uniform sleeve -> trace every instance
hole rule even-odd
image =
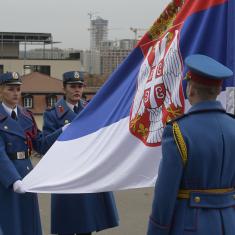
[[[41,154],[45,154],[48,150],[53,144],[57,139],[62,132],[62,128],[55,129],[51,128],[51,133],[48,128],[47,130],[43,129],[43,131],[41,131],[37,129],[37,133],[36,138],[33,139],[32,144],[33,142],[33,147],[35,150],[36,151]],[[43,120],[44,118],[44,123],[45,121],[46,115],[44,115]],[[44,126],[42,127],[44,128]],[[36,126],[36,123],[35,124]]]
[[[44,111],[43,118],[43,133],[44,131],[45,135],[47,135],[54,132],[55,131],[61,127],[59,127],[57,126],[57,122],[54,117],[54,113],[51,111],[46,111],[45,113]]]
[[[1,136],[0,137],[0,182],[4,187],[9,188],[16,180],[20,180],[21,178],[21,177],[11,160],[9,158],[6,152],[5,147],[5,143]]]
[[[172,126],[167,125],[164,131],[162,141],[162,159],[161,164],[159,170],[158,178],[156,183],[155,188],[154,198],[152,206],[152,212],[150,217],[147,235],[168,235],[170,230],[178,192],[182,175],[183,169],[183,164],[180,153],[175,142],[172,130]]]

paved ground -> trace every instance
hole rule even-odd
[[[141,189],[139,190],[131,190],[120,192],[115,193],[116,201],[119,213],[120,219],[120,226],[116,228],[107,230],[98,233],[96,234],[103,235],[142,235],[146,234],[146,230],[148,217],[150,211],[152,196],[152,189]],[[43,195],[39,195],[40,208],[42,224],[44,232],[44,235],[50,235],[50,195]]]
[[[131,190],[116,192],[115,195],[117,205],[119,213],[120,221],[120,226],[116,228],[107,230],[98,233],[96,234],[103,235],[145,235],[147,226],[148,219],[151,208],[153,189],[146,189]],[[39,198],[41,217],[44,235],[50,235],[50,195],[44,194],[40,194]],[[36,116],[36,120],[38,124],[39,128],[41,128],[41,124],[42,120],[41,116]],[[36,164],[38,162],[38,158],[34,158],[32,163]]]

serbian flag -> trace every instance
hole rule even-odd
[[[184,113],[187,108],[187,100],[185,100],[185,83],[183,79],[187,70],[184,64],[184,60],[188,55],[198,53],[210,56],[227,66],[235,72],[235,0],[188,0],[184,1],[176,0],[171,2],[130,54],[111,76],[94,98],[59,138],[31,173],[24,178],[23,182],[28,192],[69,193],[82,193],[112,191],[153,186],[156,180],[159,165],[161,158],[161,140],[164,127],[166,122]],[[224,84],[220,98],[226,107],[226,88],[234,86],[234,77]]]

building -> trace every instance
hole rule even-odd
[[[16,71],[23,75],[36,71],[57,78],[62,78],[62,74],[66,71],[73,70],[83,70],[80,59],[80,54],[71,54],[70,58],[54,58],[53,45],[58,42],[53,41],[52,35],[48,33],[27,33],[5,32],[0,32],[0,73],[10,71]],[[27,57],[27,45],[40,45],[43,47],[41,50],[43,56],[39,58],[32,59]],[[20,46],[24,46],[24,52],[20,54]],[[49,52],[50,56],[45,57]],[[46,48],[48,46],[51,48]]]
[[[82,67],[84,68],[84,71],[90,74],[96,75],[100,75],[101,74],[100,65],[100,51],[98,50],[93,51],[91,56],[91,52],[90,50],[86,50],[84,51],[83,52],[81,58]],[[91,63],[91,59],[92,57],[92,61]]]
[[[106,41],[108,38],[108,20],[105,20],[98,16],[96,19],[91,19],[90,24],[90,47],[91,51],[94,50],[99,50],[100,48],[101,42]]]
[[[21,87],[22,95],[22,106],[30,110],[35,114],[42,114],[45,110],[46,108],[51,107],[57,102],[57,100],[63,96],[63,87],[62,80],[54,78],[44,74],[37,72],[33,72],[33,73],[22,76],[22,79],[23,83]]]
[[[82,51],[71,48],[67,49],[63,49],[55,47],[51,49],[36,48],[36,49],[27,50],[26,53],[26,55],[24,51],[20,51],[20,59],[26,59],[24,58],[31,59],[44,59],[51,60],[49,59],[58,60],[71,60],[75,59],[76,60],[80,60]]]
[[[26,108],[32,111],[35,115],[40,115],[44,112],[46,108],[52,107],[64,94],[63,89],[63,84],[62,80],[48,76],[48,75],[37,72],[34,72],[29,74],[22,76],[23,83],[21,87],[22,94],[22,98],[21,105]],[[83,99],[90,100],[95,95],[99,88],[100,88],[107,78],[98,76],[92,76],[85,73],[85,80],[86,86],[83,93]]]
[[[102,42],[107,40],[108,38],[108,20],[105,20],[98,16],[95,19],[91,19],[90,22],[90,29],[89,27],[90,33],[90,46],[89,59],[87,60],[88,64],[88,68],[87,72],[90,74],[100,74],[100,47]]]
[[[136,40],[130,39],[121,39],[123,40],[109,41],[105,41],[101,43],[100,54],[100,70],[102,75],[110,75],[123,61],[133,49],[134,48],[136,44]]]

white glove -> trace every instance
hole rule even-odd
[[[18,180],[13,183],[13,188],[14,192],[24,194],[22,193],[26,193],[24,186],[21,180]]]
[[[64,132],[70,124],[71,123],[69,123],[65,124],[62,128],[62,132]]]

